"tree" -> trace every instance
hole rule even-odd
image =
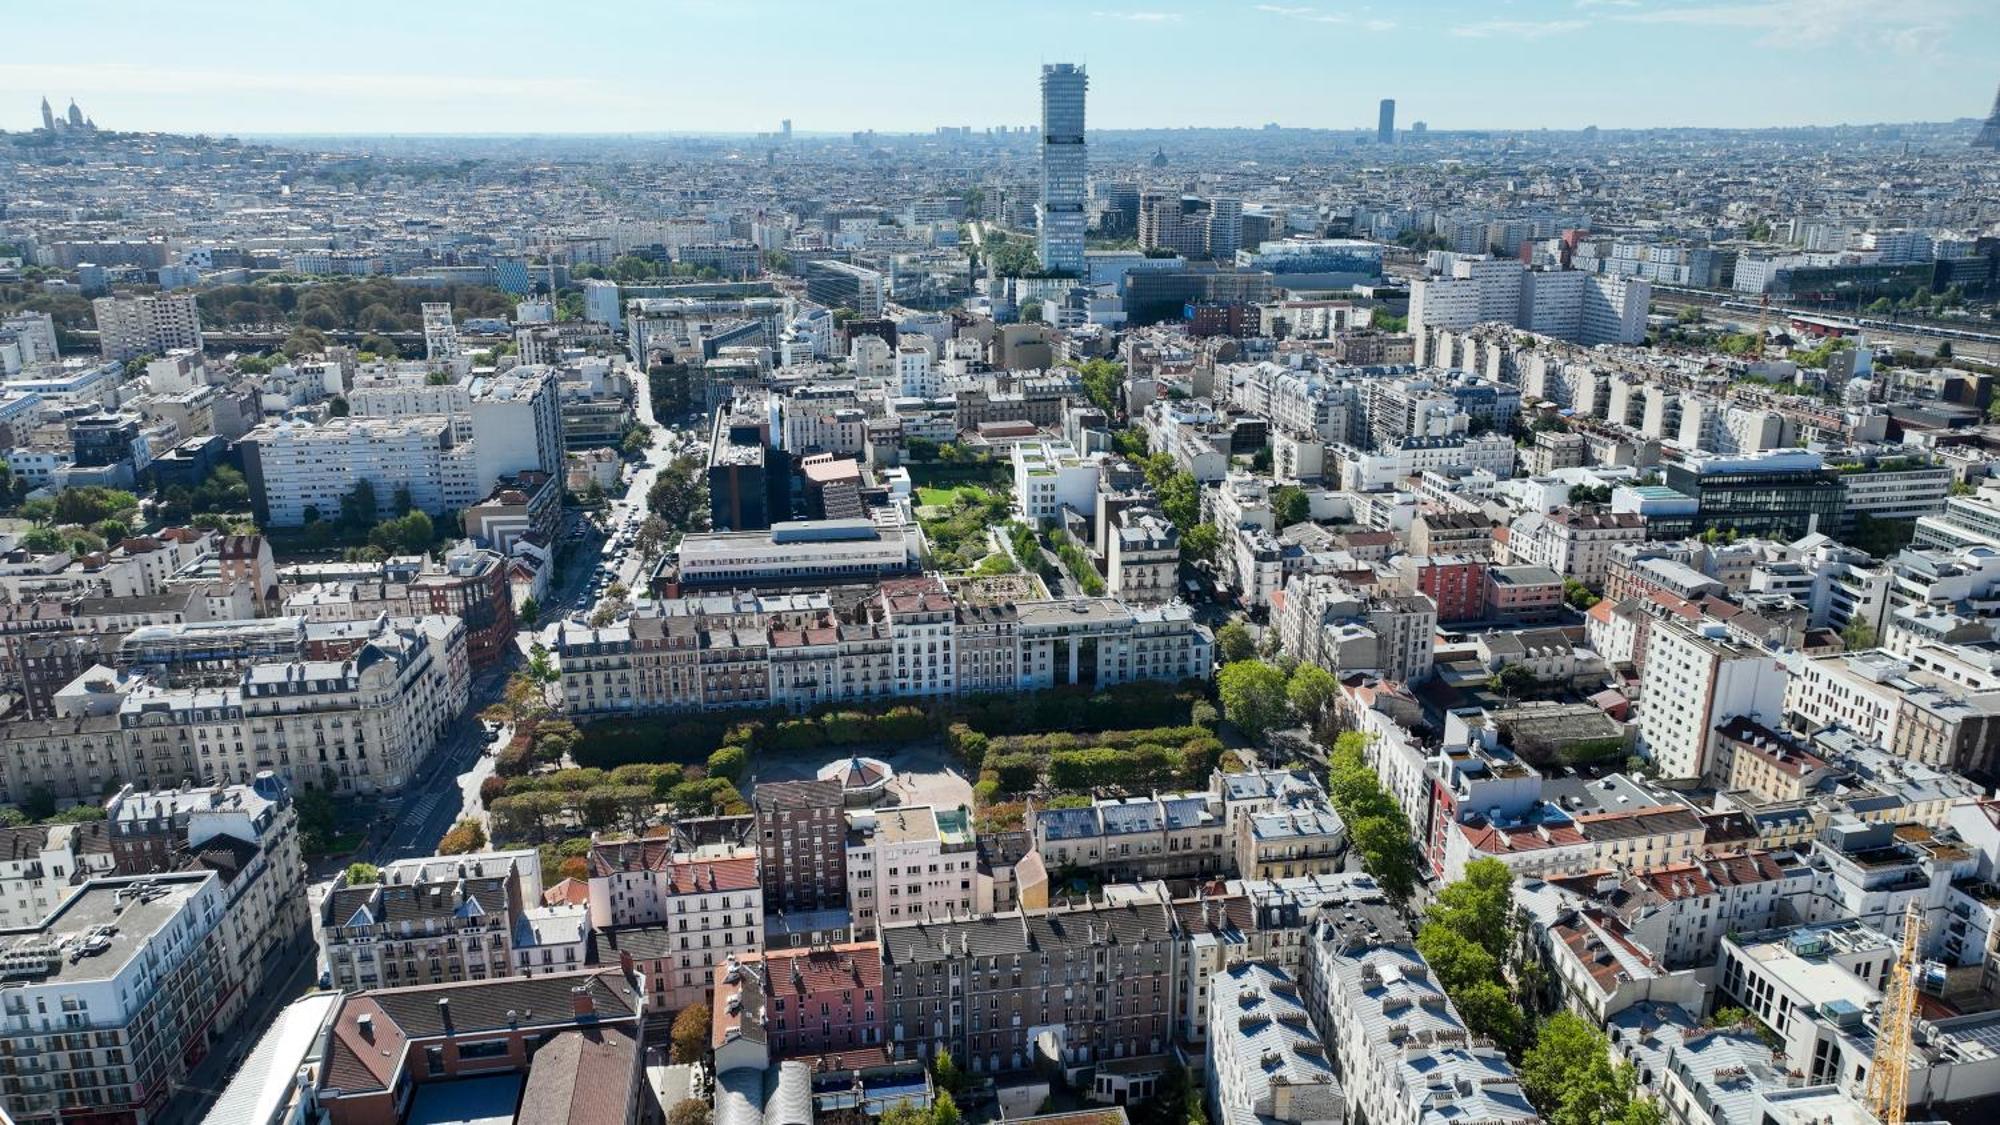
[[[438,846],[438,855],[456,855],[474,853],[484,849],[488,841],[484,828],[476,819],[466,818],[458,821],[442,838]]]
[[[1489,684],[1492,689],[1511,699],[1518,698],[1525,693],[1534,690],[1540,681],[1527,666],[1520,664],[1506,664],[1496,673],[1490,677]]]
[[[963,1076],[957,1067],[949,1049],[941,1049],[934,1058],[931,1067],[933,1080],[936,1087],[947,1095],[962,1089]]]
[[[646,452],[652,444],[652,433],[643,426],[635,426],[625,432],[620,444],[621,452],[628,456],[637,456]]]
[[[1445,990],[1453,994],[1480,981],[1497,979],[1500,969],[1499,963],[1480,943],[1448,926],[1431,923],[1423,926],[1417,936],[1417,947]]]
[[[1301,664],[1293,670],[1287,684],[1286,693],[1293,712],[1309,724],[1315,722],[1338,697],[1339,685],[1337,678],[1325,668],[1312,664]]]
[[[670,527],[685,530],[699,530],[705,528],[708,520],[708,502],[705,475],[698,463],[688,458],[681,458],[671,463],[659,473],[647,496],[648,509]]]
[[[633,545],[643,561],[649,561],[657,556],[666,543],[671,530],[665,520],[656,515],[648,515],[640,524],[634,537]]]
[[[1218,678],[1220,695],[1226,717],[1250,738],[1259,739],[1284,720],[1286,712],[1286,677],[1277,667],[1259,660],[1243,660],[1224,665]]]
[[[78,824],[104,821],[107,816],[105,807],[90,803],[81,803],[64,808],[45,820],[49,824]]]
[[[336,834],[336,812],[331,797],[322,789],[306,788],[296,792],[294,799],[301,837],[301,851],[308,855],[324,854]]]
[[[961,1115],[949,1090],[940,1090],[936,1095],[932,1106],[931,1125],[961,1125]]]
[[[1125,370],[1123,364],[1112,359],[1088,359],[1078,366],[1079,378],[1090,401],[1109,417],[1116,417],[1119,413],[1119,392],[1122,386]]]
[[[733,782],[740,781],[747,772],[748,764],[747,754],[743,747],[733,745],[720,747],[710,755],[707,761],[707,766],[710,776],[723,778]]]
[[[877,1125],[932,1125],[932,1113],[918,1107],[908,1100],[900,1100],[882,1113],[878,1119]]]
[[[1462,878],[1442,887],[1426,911],[1426,921],[1447,928],[1481,945],[1496,963],[1504,963],[1514,923],[1512,887],[1513,871],[1503,863],[1490,857],[1473,860],[1466,865]]]
[[[1860,620],[1852,620],[1842,632],[1843,643],[1848,651],[1859,651],[1875,647],[1877,643],[1877,632],[1875,628]]]
[[[667,1120],[667,1125],[710,1125],[711,1110],[708,1104],[696,1098],[688,1098],[680,1101],[670,1110]]]
[[[1220,529],[1212,523],[1200,523],[1182,533],[1180,543],[1181,560],[1186,563],[1213,562],[1220,547]]]
[[[358,530],[375,522],[379,511],[374,484],[366,479],[362,479],[341,499],[341,523],[350,530]]]
[[[1293,485],[1286,485],[1278,488],[1270,496],[1275,521],[1280,528],[1310,520],[1310,497],[1303,489]]]
[[[539,616],[540,608],[538,600],[531,595],[526,597],[516,613],[518,619],[524,625],[531,626],[535,624]]]
[[[698,1002],[685,1008],[676,1016],[671,1029],[671,1057],[674,1064],[690,1064],[699,1062],[706,1056],[710,1040],[712,1016],[708,1005]]]
[[[1608,1037],[1574,1013],[1564,1009],[1543,1023],[1534,1045],[1523,1053],[1519,1073],[1525,1093],[1552,1125],[1592,1125],[1622,1121],[1631,1107],[1635,1077],[1629,1065],[1612,1065]]]
[[[480,716],[487,720],[518,726],[524,722],[536,719],[547,713],[548,705],[543,685],[526,672],[518,672],[509,677],[501,701],[491,705]]]
[[[1199,486],[1191,472],[1182,471],[1167,477],[1155,487],[1162,512],[1175,527],[1184,533],[1198,524],[1200,517]]]
[[[1031,299],[1022,304],[1019,311],[1020,319],[1023,323],[1040,323],[1043,318],[1043,301]]]
[[[1396,815],[1375,815],[1348,822],[1349,839],[1362,858],[1364,868],[1393,900],[1407,901],[1419,881],[1419,872],[1407,820],[1399,811]]]
[[[351,886],[376,884],[380,879],[380,870],[376,865],[363,861],[356,861],[346,868],[344,874],[347,884]]]
[[[1253,658],[1257,649],[1246,626],[1238,621],[1230,621],[1217,629],[1215,633],[1216,649],[1225,664],[1235,663]]]
[[[1526,1014],[1510,995],[1505,985],[1494,977],[1470,983],[1451,995],[1451,1000],[1456,1004],[1467,1027],[1474,1034],[1490,1038],[1510,1055],[1518,1050],[1526,1033]]]
[[[1563,582],[1564,590],[1564,598],[1567,604],[1579,610],[1589,610],[1601,599],[1582,583],[1575,579],[1566,577]]]

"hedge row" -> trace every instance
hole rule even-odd
[[[1215,711],[1200,680],[1178,684],[1132,683],[1097,691],[1077,686],[1023,694],[977,696],[927,709],[901,703],[877,709],[830,707],[803,717],[774,713],[602,720],[586,724],[577,738],[561,748],[580,766],[608,769],[630,764],[674,762],[698,765],[723,746],[739,746],[750,752],[803,752],[825,747],[858,747],[912,742],[936,735],[948,721],[994,736],[1071,731],[1120,731],[1167,722],[1177,726],[1215,722]],[[524,745],[519,770],[502,772],[527,772],[535,759]],[[569,725],[556,720],[543,725],[561,732]]]
[[[1116,731],[1093,734],[1057,733],[993,738],[962,724],[954,724],[947,734],[950,747],[969,768],[980,771],[975,793],[982,805],[994,804],[1005,794],[1045,793],[1078,794],[1103,789],[1135,790],[1203,785],[1220,760],[1225,748],[1208,728],[1196,725]]]

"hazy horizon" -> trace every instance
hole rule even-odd
[[[1379,98],[1397,99],[1399,128],[1420,120],[1436,131],[1796,127],[1950,122],[1985,116],[2000,76],[2000,20],[1979,0],[1438,0],[1418,11],[1380,2],[1265,3],[1151,0],[1089,9],[1029,0],[1005,9],[916,10],[884,0],[859,0],[836,9],[799,0],[678,0],[663,4],[609,3],[561,12],[518,2],[410,6],[358,0],[335,9],[255,6],[229,0],[194,0],[144,12],[105,0],[79,0],[14,12],[9,29],[27,51],[0,65],[0,128],[33,129],[43,95],[62,113],[72,98],[104,129],[248,136],[739,136],[773,131],[789,116],[797,134],[926,133],[938,126],[1017,126],[1035,121],[1039,64],[1075,60],[1091,70],[1090,125],[1111,131],[1280,126],[1341,131],[1372,129]]]

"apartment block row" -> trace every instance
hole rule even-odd
[[[60,799],[91,799],[119,781],[167,787],[191,778],[246,781],[271,770],[288,784],[356,795],[392,793],[404,787],[467,705],[470,678],[463,623],[453,617],[362,621],[297,658],[230,659],[234,669],[188,682],[141,669],[87,668],[53,695],[50,718],[15,720],[0,727],[0,763],[7,799],[17,803],[38,790]]]
[[[1183,604],[1129,606],[1114,600],[1083,598],[987,605],[961,600],[937,577],[892,580],[847,594],[722,595],[660,600],[613,624],[593,628],[565,621],[556,634],[565,711],[578,716],[777,706],[801,710],[818,704],[870,699],[947,698],[963,695],[1207,676],[1213,664],[1213,638]]]
[[[40,876],[66,885],[58,902],[32,919],[11,914],[0,934],[0,956],[10,982],[0,1013],[0,1110],[16,1122],[52,1122],[90,1116],[146,1123],[158,1120],[195,1068],[238,1023],[274,971],[305,937],[304,881],[292,798],[281,782],[267,774],[251,785],[139,791],[127,786],[111,799],[87,854],[100,855],[82,875],[47,869]],[[6,894],[15,894],[22,871],[8,870]]]

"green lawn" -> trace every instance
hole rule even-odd
[[[959,494],[963,493],[975,499],[982,498],[988,491],[972,485],[962,485],[952,488],[920,487],[915,490],[920,505],[947,508],[954,503]]]

